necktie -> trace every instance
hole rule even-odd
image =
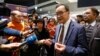
[[[64,32],[64,25],[62,23],[61,26],[60,31],[58,39],[58,43],[61,43],[62,44]],[[56,55],[54,56],[61,56],[61,54],[60,53],[56,53]]]
[[[62,44],[64,32],[64,25],[61,25],[61,29],[59,38],[58,42]]]

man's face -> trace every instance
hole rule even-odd
[[[62,6],[64,5],[60,6],[57,8],[56,9],[56,15],[59,23],[63,23],[64,24],[69,18],[69,11],[66,11],[64,6]]]
[[[15,21],[17,22],[21,22],[22,18],[22,14],[20,13],[15,13],[14,18]]]
[[[95,15],[94,14],[91,10],[92,9],[87,9],[84,14],[84,18],[86,22],[90,22],[94,20],[95,19]]]

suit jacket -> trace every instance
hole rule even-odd
[[[96,24],[93,30],[93,34],[91,38],[89,43],[89,47],[90,51],[89,56],[100,56],[100,23],[96,23]]]
[[[65,40],[64,44],[66,45],[66,49],[65,50],[62,54],[61,56],[86,56],[87,54],[88,49],[87,46],[87,42],[86,38],[85,29],[83,26],[81,26],[78,24],[72,21],[71,21],[69,26],[68,31],[65,37]],[[60,28],[60,25],[58,25],[56,29],[56,30],[55,36],[54,43],[57,42],[58,37]]]

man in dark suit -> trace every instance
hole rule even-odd
[[[100,29],[100,23],[96,22],[97,17],[99,16],[99,11],[96,8],[89,8],[89,9],[87,9],[84,14],[85,21],[88,23],[88,25],[87,24],[85,28],[86,28],[86,36],[87,36],[88,44],[89,45],[89,49],[90,49],[89,56],[100,56],[100,50],[99,53],[98,53],[99,55],[97,55],[97,53],[98,51],[95,50],[95,47],[96,49],[99,49],[100,47],[97,48],[98,45],[97,44],[100,44],[100,40],[99,41],[97,40],[98,37],[96,37],[97,36],[97,34],[99,35],[99,32],[98,31]],[[99,37],[100,38],[100,36]],[[98,32],[98,33],[97,33]],[[95,39],[96,38],[96,39]],[[98,43],[97,43],[98,42]]]
[[[69,7],[67,5],[63,4],[58,4],[56,7],[56,14],[59,24],[57,26],[55,35],[54,39],[55,37],[54,41],[52,41],[49,39],[45,40],[44,43],[49,46],[50,46],[51,50],[54,48],[55,52],[54,54],[56,54],[53,56],[86,56],[87,54],[87,49],[88,51],[87,47],[87,43],[86,39],[85,28],[84,27],[79,25],[79,24],[76,23],[71,20],[69,14],[70,14]],[[62,35],[62,31],[63,32],[63,36],[59,36]]]
[[[98,29],[95,35],[95,37],[93,41],[92,40],[93,44],[92,42],[93,50],[92,48],[93,52],[92,53],[91,52],[92,56],[100,56],[100,26],[96,29]]]

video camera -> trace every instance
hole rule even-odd
[[[10,15],[11,10],[5,6],[5,3],[0,3],[0,29],[1,29],[6,27],[8,22],[9,22],[8,18],[5,17],[7,17],[11,16]]]
[[[8,35],[12,36],[16,36],[20,37],[21,35],[21,33],[19,31],[12,29],[6,27],[9,21],[9,18],[11,11],[8,7],[5,6],[5,3],[0,3],[0,36]],[[2,32],[2,33],[1,34],[1,32]]]

